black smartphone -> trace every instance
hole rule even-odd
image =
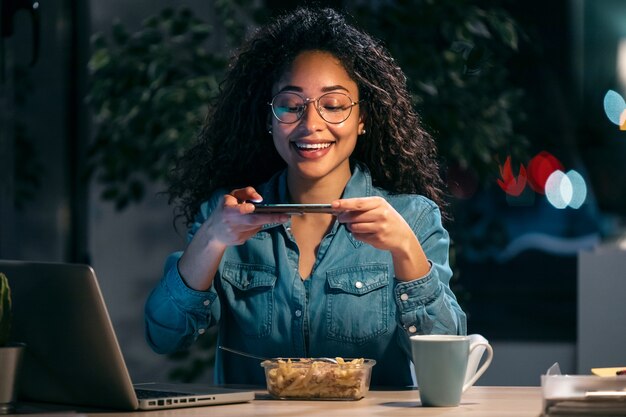
[[[293,214],[316,213],[335,213],[330,204],[271,204],[253,203],[255,207],[255,213],[280,213]]]

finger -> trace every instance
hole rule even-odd
[[[240,203],[241,203],[247,200],[257,202],[263,201],[262,197],[253,187],[249,186],[247,187],[233,190],[231,193],[234,197],[238,199]]]
[[[379,225],[376,223],[370,222],[372,223],[354,223],[346,224],[351,233],[356,234],[372,234],[377,233],[381,230]]]
[[[223,196],[224,203],[224,207],[232,208],[237,213],[242,214],[246,214],[250,213],[254,211],[254,205],[245,201],[251,199],[245,197],[246,193],[245,189],[232,190],[231,194],[227,194]],[[250,195],[259,195],[255,192]],[[247,188],[254,190],[251,186]]]
[[[285,214],[276,214],[264,213],[260,214],[254,213],[255,208],[253,204],[249,203],[244,203],[223,207],[224,215],[229,223],[233,223],[245,225],[257,226],[276,223],[286,223],[289,219],[289,215]]]
[[[226,206],[235,206],[239,204],[236,197],[230,194],[225,194],[223,197],[223,205]]]
[[[371,210],[375,208],[380,206],[385,200],[380,197],[362,197],[358,198],[341,199],[336,200],[331,203],[332,207],[338,211],[364,211]]]
[[[224,207],[224,212],[228,215],[236,215],[249,214],[254,211],[254,205],[250,203],[242,203],[237,200],[233,195],[229,195],[224,198],[225,202]]]
[[[379,221],[382,217],[375,211],[344,211],[337,214],[337,220],[341,223],[349,223],[370,222],[374,222]]]

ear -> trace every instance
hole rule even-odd
[[[357,129],[358,135],[361,135],[365,133],[365,122],[366,118],[364,112],[360,112],[359,119],[359,121]]]

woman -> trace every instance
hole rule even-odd
[[[155,351],[165,353],[189,347],[210,326],[219,325],[218,344],[267,357],[362,357],[376,359],[371,385],[405,386],[411,384],[409,335],[426,333],[465,334],[465,316],[449,286],[448,235],[441,223],[442,194],[434,143],[421,127],[412,108],[403,73],[383,47],[331,9],[298,9],[258,31],[243,47],[223,83],[220,96],[210,112],[197,144],[182,157],[169,195],[178,201],[190,227],[189,243],[185,251],[172,254],[166,263],[164,276],[146,303],[146,337]],[[218,350],[216,360],[216,383],[264,384],[263,371],[258,362]],[[268,203],[331,203],[335,213],[294,215],[254,213],[252,201]]]

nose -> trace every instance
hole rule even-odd
[[[304,108],[302,116],[300,120],[300,124],[312,131],[318,130],[322,128],[325,124],[324,120],[319,113],[316,101],[311,100],[306,102]]]

